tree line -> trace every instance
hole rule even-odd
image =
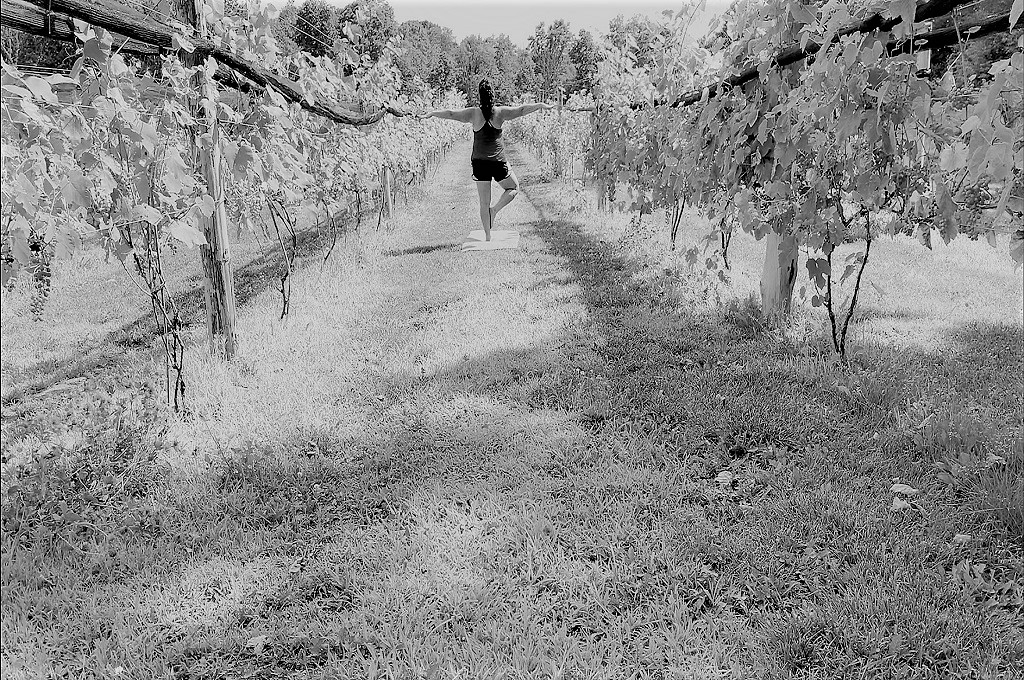
[[[288,0],[274,23],[274,34],[283,52],[301,51],[316,58],[352,49],[367,66],[387,56],[394,61],[403,76],[403,92],[410,95],[457,90],[465,94],[468,102],[475,102],[478,79],[488,77],[494,85],[499,101],[512,102],[530,98],[551,101],[578,92],[592,92],[595,83],[601,39],[622,47],[632,45],[645,50],[655,29],[653,22],[639,15],[627,19],[621,15],[612,21],[606,34],[597,36],[586,30],[573,31],[569,23],[563,20],[538,25],[525,47],[518,46],[505,34],[487,36],[471,35],[457,41],[451,29],[426,20],[395,21],[393,8],[384,0],[356,0],[345,5],[330,4],[324,0]],[[75,45],[5,27],[0,42],[5,62],[48,68],[70,68],[76,57]],[[225,0],[225,14],[245,13],[244,0]],[[345,34],[355,26],[360,33],[358,41]],[[159,68],[159,59],[152,59],[152,68]],[[144,4],[156,4],[155,0],[145,0]]]
[[[313,55],[330,53],[335,40],[344,38],[343,26],[356,22],[362,30],[359,46],[360,57],[368,61],[376,61],[389,49],[403,76],[403,90],[410,94],[425,92],[429,87],[439,91],[460,90],[471,103],[476,98],[476,86],[482,76],[490,79],[500,101],[517,101],[529,96],[546,100],[555,100],[559,95],[592,90],[597,73],[598,41],[588,30],[573,32],[567,21],[559,20],[547,25],[540,23],[524,48],[518,46],[505,34],[487,36],[471,35],[458,41],[449,28],[424,20],[396,22],[392,7],[383,0],[357,0],[344,6],[334,6],[323,0],[288,1],[280,16],[277,37]],[[637,16],[632,23],[647,21]]]
[[[530,97],[550,102],[577,92],[593,92],[602,43],[632,55],[639,68],[652,63],[654,38],[667,27],[642,15],[614,17],[604,34],[595,35],[585,29],[574,32],[566,20],[538,24],[525,47],[519,47],[505,34],[488,36],[470,35],[458,41],[450,29],[427,20],[395,21],[393,8],[384,0],[355,0],[345,5],[333,5],[324,0],[288,0],[275,22],[274,33],[284,52],[301,51],[316,57],[353,49],[364,63],[373,64],[388,54],[403,74],[403,91],[409,95],[459,90],[474,104],[478,79],[488,77],[494,85],[499,101],[514,102]],[[963,52],[948,47],[934,52],[931,69],[938,77],[951,68],[969,79],[986,77],[988,66],[1012,52],[1022,29],[1018,28],[1009,34],[999,34],[968,41]],[[4,61],[47,68],[71,68],[77,53],[72,44],[4,27],[0,40]],[[966,7],[958,15],[966,30],[974,19],[1011,6],[1013,0],[986,0]],[[707,47],[722,40],[724,27],[742,0],[736,0],[726,11],[718,30],[704,37],[700,43]],[[225,14],[246,14],[245,0],[225,0]],[[354,44],[345,33],[356,25],[361,34]],[[935,28],[954,20],[948,17],[939,21]],[[159,69],[159,59],[153,58],[151,66]]]

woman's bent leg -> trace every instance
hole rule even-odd
[[[491,196],[491,184],[489,180],[487,181],[476,181],[480,208],[480,217],[486,240],[490,241],[491,223],[491,210],[490,206]]]
[[[499,181],[499,184],[505,191],[491,210],[491,218],[492,222],[495,215],[513,200],[518,194],[518,181],[514,172],[510,171],[508,177]]]

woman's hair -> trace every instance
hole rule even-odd
[[[492,86],[487,78],[482,78],[479,84],[479,100],[481,110],[486,120],[490,120],[493,114],[494,108],[494,92]]]

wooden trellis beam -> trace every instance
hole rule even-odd
[[[131,6],[122,4],[114,0],[13,0],[20,4],[30,4],[42,10],[44,19],[57,13],[73,19],[81,20],[142,44],[165,50],[175,50],[174,36],[182,34],[182,30],[158,20]],[[338,123],[361,126],[376,123],[387,113],[398,116],[407,115],[391,107],[383,107],[378,111],[368,114],[360,114],[345,110],[309,95],[297,84],[205,37],[189,37],[198,56],[213,56],[217,62],[259,86],[272,88],[289,101],[298,104],[304,109]],[[8,0],[3,0],[3,24],[16,26],[14,13],[7,13]]]
[[[658,105],[665,105],[673,107],[684,107],[718,95],[721,91],[737,87],[760,77],[761,66],[751,66],[719,82],[689,92],[670,102],[654,102]],[[844,37],[858,33],[865,33],[890,30],[904,21],[901,16],[886,17],[879,13],[875,13],[855,24],[851,24],[837,31],[831,42],[837,42]],[[812,40],[804,44],[794,43],[780,49],[770,60],[772,67],[781,68],[801,61],[821,50],[824,46]],[[916,5],[915,22],[925,21],[946,15],[953,11],[957,6],[966,4],[973,0],[926,0]],[[897,49],[903,49],[898,45],[893,45]],[[925,49],[935,45],[928,45]]]
[[[69,42],[77,42],[73,20],[69,15],[58,12],[47,13],[42,8],[24,0],[4,0],[0,5],[0,24],[31,34],[48,37],[58,40]],[[113,47],[115,51],[142,56],[156,56],[162,52],[158,47],[131,39],[111,31]],[[262,89],[245,80],[226,67],[219,65],[214,79],[232,88],[247,92]]]

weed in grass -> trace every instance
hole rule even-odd
[[[939,404],[918,402],[914,404],[909,414],[912,421],[917,423],[913,435],[914,443],[922,453],[932,460],[939,460],[957,458],[961,456],[980,457],[990,452],[990,446],[998,437],[998,429],[989,421],[981,417],[978,411],[961,404]]]
[[[729,298],[721,308],[721,319],[735,328],[739,339],[748,339],[756,337],[764,332],[772,321],[764,316],[759,300],[752,294],[744,298]]]
[[[901,369],[891,365],[876,365],[869,368],[853,369],[846,375],[841,375],[837,381],[837,391],[846,397],[852,415],[879,428],[900,420],[900,416],[919,395],[915,394],[912,383]]]
[[[827,648],[835,643],[837,636],[832,624],[819,610],[807,610],[801,609],[791,614],[784,622],[779,632],[778,647],[781,663],[786,672],[792,674],[804,674],[823,664],[826,658],[830,656],[827,652]]]
[[[1005,462],[989,467],[985,473],[979,475],[973,486],[972,493],[974,505],[988,513],[1004,527],[1008,535],[1024,546],[1024,451],[1018,449],[1008,453]]]
[[[253,528],[271,528],[279,532],[281,538],[328,530],[341,520],[371,524],[391,515],[399,503],[396,499],[406,475],[418,466],[418,462],[401,459],[385,452],[356,463],[314,455],[282,461],[272,453],[250,448],[226,457],[215,464],[211,478],[216,501],[203,511],[218,517],[229,517],[240,525]]]
[[[1011,449],[998,454],[961,450],[957,454],[947,453],[933,462],[936,481],[961,502],[966,502],[986,517],[994,520],[1001,531],[1020,544],[1024,544],[1024,454],[1017,439]]]
[[[318,564],[310,571],[305,569],[306,558],[300,558],[293,561],[289,567],[290,579],[279,585],[276,591],[266,597],[262,603],[262,609],[272,611],[279,611],[287,608],[311,604],[321,610],[335,612],[350,610],[358,600],[358,595],[350,578],[340,565],[333,569],[323,564]],[[243,609],[244,615],[251,618],[255,615],[247,609]]]
[[[145,534],[160,533],[166,517],[151,495],[166,473],[158,462],[159,451],[172,445],[166,439],[166,410],[158,391],[147,385],[111,385],[91,384],[63,410],[51,414],[50,419],[39,424],[44,439],[37,441],[34,459],[21,458],[3,492],[2,531],[11,540],[45,550],[61,547],[88,552],[105,542],[110,532]],[[5,451],[5,459],[13,458]]]

